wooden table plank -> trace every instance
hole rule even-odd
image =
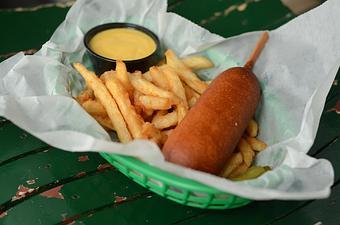
[[[26,11],[18,12],[6,10],[0,10],[0,21],[2,21],[1,26],[2,30],[6,32],[0,36],[0,43],[12,43],[10,44],[5,44],[1,45],[0,50],[0,54],[10,53],[33,48],[38,49],[49,39],[59,24],[63,21],[66,14],[69,8],[51,7],[49,8],[42,8],[38,10],[32,11]],[[5,21],[11,21],[9,22],[3,22]]]
[[[66,218],[74,217],[76,218],[82,214],[87,212],[92,213],[92,209],[114,205],[128,203],[130,198],[134,199],[141,195],[147,196],[150,192],[137,184],[132,182],[118,171],[106,170],[90,176],[86,176],[81,179],[75,180],[69,183],[65,183],[59,191],[62,195],[64,199],[56,198],[48,198],[40,195],[36,195],[8,210],[7,215],[2,218],[2,222],[10,224],[54,224],[60,222]]]
[[[335,109],[338,101],[340,101],[340,93],[335,96],[332,97],[326,104],[321,118],[320,121],[316,138],[312,147],[308,154],[313,155],[320,151],[322,151],[327,145],[331,143],[336,139],[340,137],[340,123],[339,114],[335,112],[337,111]],[[334,87],[331,89],[336,88],[338,87]]]
[[[318,154],[318,158],[326,158],[330,160],[335,170],[335,184],[332,190],[330,198],[321,200],[314,201],[306,206],[295,211],[285,217],[282,217],[274,221],[270,224],[280,225],[278,224],[290,224],[309,225],[314,224],[321,221],[326,225],[330,224],[338,224],[340,221],[340,203],[339,205],[340,197],[340,150],[340,137],[330,145],[329,149]]]
[[[182,3],[177,7],[170,8],[171,10],[183,16],[204,27],[210,31],[216,33],[225,37],[229,37],[235,35],[245,32],[256,30],[268,29],[272,29],[288,21],[294,17],[290,10],[283,5],[281,1],[265,0],[253,1],[255,0],[245,1],[238,0],[226,1],[219,1],[203,0],[198,2],[190,0],[192,1],[186,1]]]
[[[340,222],[340,185],[338,184],[332,189],[332,193],[330,198],[322,200],[316,201],[302,208],[295,211],[288,216],[281,219],[275,222],[270,224],[277,225],[297,224],[300,225],[311,225],[319,223],[317,222],[322,222],[322,224],[329,225],[338,225]]]
[[[17,194],[19,185],[23,185],[30,188],[39,188],[63,179],[74,176],[82,172],[88,173],[90,171],[94,171],[101,165],[107,162],[96,153],[77,153],[65,152],[58,149],[52,148],[48,150],[39,152],[32,155],[18,159],[17,160],[4,165],[0,167],[0,184],[1,188],[0,199],[0,204],[3,204]],[[35,183],[30,185],[29,186],[30,181]]]
[[[114,222],[118,224],[170,224],[175,222],[183,218],[194,215],[199,214],[205,211],[205,210],[184,206],[168,200],[164,198],[154,194],[149,195],[134,201],[128,204],[121,205],[108,207],[94,213],[90,216],[85,216],[76,220],[77,224],[88,224],[86,225],[94,224],[92,225],[98,224],[98,220],[103,224],[110,224]]]
[[[1,145],[0,158],[0,167],[4,163],[12,158],[28,152],[41,149],[48,148],[47,144],[31,135],[25,131],[19,128],[10,122],[9,121],[1,120],[4,121],[0,125],[0,141]],[[14,142],[13,140],[16,136],[16,140]]]

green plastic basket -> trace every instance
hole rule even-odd
[[[118,169],[122,173],[142,186],[158,194],[159,195],[168,199],[184,205],[189,206],[207,209],[229,209],[243,206],[251,202],[250,200],[227,193],[218,190],[193,180],[188,179],[177,176],[147,164],[133,157],[125,156],[114,154],[100,153],[106,160]]]

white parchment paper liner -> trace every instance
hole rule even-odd
[[[234,182],[208,174],[178,166],[165,162],[157,146],[151,142],[138,140],[125,145],[110,141],[109,135],[70,97],[78,93],[83,87],[83,81],[70,65],[73,61],[81,61],[90,66],[84,54],[83,36],[91,27],[108,22],[130,22],[142,25],[154,31],[160,38],[165,47],[174,49],[181,56],[198,53],[209,56],[216,64],[215,68],[200,72],[201,77],[210,79],[229,67],[243,64],[254,46],[260,32],[247,33],[233,38],[225,39],[208,31],[173,13],[166,13],[166,2],[157,0],[132,0],[128,1],[102,0],[78,0],[70,10],[65,20],[58,28],[50,39],[36,55],[28,56],[19,53],[0,64],[0,114],[50,145],[69,151],[100,151],[135,156],[150,164],[183,177],[193,179],[230,193],[256,200],[283,199],[307,199],[324,198],[329,196],[334,174],[330,162],[324,159],[315,159],[307,155],[315,137],[326,96],[340,64],[340,21],[338,17],[340,2],[336,0],[329,0],[321,6],[302,15],[270,33],[270,39],[254,69],[261,83],[263,96],[257,117],[261,127],[260,138],[270,144],[269,148],[257,156],[256,164],[272,166],[273,170],[256,179],[242,182]]]

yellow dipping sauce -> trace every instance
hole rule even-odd
[[[108,58],[116,60],[134,60],[144,58],[152,54],[156,49],[156,44],[154,40],[148,35],[143,32],[134,29],[124,28],[113,28],[102,31],[98,33],[90,40],[89,45],[90,49],[99,55]]]

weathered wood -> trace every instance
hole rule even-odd
[[[149,191],[134,183],[117,171],[107,170],[89,176],[85,176],[81,179],[74,180],[71,182],[64,184],[59,191],[60,195],[56,193],[50,198],[41,195],[36,195],[8,210],[6,216],[2,218],[2,222],[9,224],[54,224],[66,220],[70,222],[80,216],[89,216],[92,214],[92,210],[98,207],[107,206],[105,205],[116,207],[116,205],[129,204],[130,197],[133,200],[137,199],[141,196],[147,196]],[[69,163],[64,165],[71,165]]]
[[[0,169],[1,165],[7,162],[13,158],[17,157],[28,152],[36,150],[43,148],[48,148],[47,144],[36,138],[8,121],[9,122],[4,122],[0,123]]]
[[[41,45],[45,43],[51,36],[56,28],[63,20],[69,8],[50,7],[52,8],[42,8],[38,10],[34,11],[24,11],[20,12],[10,11],[0,11],[1,30],[7,32],[2,32],[2,35],[0,35],[0,43],[8,43],[6,44],[2,44],[0,48],[0,55],[7,55],[8,53],[20,51],[34,48],[35,49],[40,49]]]
[[[325,158],[330,160],[335,170],[335,180],[336,182],[332,189],[332,192],[330,198],[321,200],[314,201],[304,207],[299,209],[284,217],[279,218],[271,223],[277,225],[282,224],[291,224],[308,225],[315,224],[318,222],[322,222],[322,224],[337,224],[340,220],[340,203],[339,205],[340,197],[340,159],[340,137],[327,147],[329,148],[322,152],[317,155],[318,158]]]
[[[185,1],[176,7],[171,8],[171,10],[206,28],[210,31],[226,37],[235,35],[250,31],[266,29],[272,29],[292,19],[294,16],[280,1],[264,0],[257,1],[253,0],[248,1],[242,0],[220,1],[203,0],[198,2],[192,1]]]
[[[0,197],[0,205],[12,199],[16,194],[20,185],[24,185],[26,187],[36,189],[62,179],[75,176],[81,173],[87,173],[90,171],[94,171],[101,165],[106,164],[105,160],[95,153],[76,153],[66,152],[54,148],[50,148],[16,160],[8,163],[0,167],[0,184],[1,188]]]

